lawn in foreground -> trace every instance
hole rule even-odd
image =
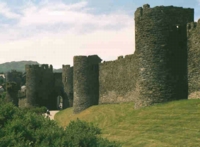
[[[88,122],[92,122],[102,129],[102,136],[107,138],[110,140],[118,141],[122,143],[123,147],[139,147],[144,146],[153,147],[157,146],[161,147],[168,146],[181,146],[179,147],[188,146],[200,146],[200,99],[194,100],[185,100],[175,101],[163,104],[154,105],[154,106],[143,108],[138,110],[134,110],[133,103],[112,104],[93,106],[78,114],[73,114],[73,108],[69,108],[59,112],[55,115],[55,119],[59,125],[64,127],[68,125],[71,120],[75,120],[78,118],[84,120]]]

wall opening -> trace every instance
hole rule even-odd
[[[57,95],[57,109],[59,110],[63,109],[63,97],[59,95],[58,97]]]

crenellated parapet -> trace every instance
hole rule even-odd
[[[195,31],[197,27],[198,30],[200,27],[200,19],[196,22],[191,22],[187,23],[187,30],[189,34],[191,31]]]
[[[187,20],[187,22],[191,22],[194,20],[190,18],[192,17],[190,16],[194,16],[194,9],[188,8],[179,7],[171,6],[158,6],[151,8],[149,4],[144,4],[143,7],[140,7],[136,9],[135,14],[135,19],[142,17],[146,15],[154,13],[155,14],[157,14],[157,16],[153,16],[153,17],[157,17],[158,16],[159,18],[159,15],[163,15],[163,14],[167,16],[167,15],[176,14],[174,15],[179,15],[181,18],[181,15],[187,15],[188,17],[188,21],[186,17],[185,20]]]
[[[187,24],[187,30],[190,31],[194,30],[197,26],[197,22],[191,22]]]

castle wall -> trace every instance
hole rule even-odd
[[[152,8],[148,5],[144,5],[143,8],[138,8],[135,13],[135,34],[136,52],[138,56],[139,75],[136,89],[138,89],[139,95],[135,103],[135,108],[138,108],[151,105],[157,103],[164,102],[172,100],[181,99],[186,99],[188,94],[187,90],[187,40],[186,23],[193,21],[194,13],[194,9],[185,9],[181,7],[175,7],[171,6],[167,7],[161,6]]]
[[[135,86],[137,77],[137,63],[136,56],[137,55],[134,54],[130,55],[126,55],[124,59],[123,56],[118,57],[118,60],[105,62],[104,63],[100,63],[99,70],[99,96],[100,94],[99,100],[99,104],[110,103],[117,103],[134,101],[134,100],[137,96],[137,94],[135,90]]]
[[[194,98],[200,98],[200,76],[199,78],[200,72],[200,18],[197,23],[195,22],[188,23],[187,30],[188,28],[188,96],[189,99]]]
[[[40,73],[39,66],[40,65],[27,65],[25,66],[26,76],[26,94],[27,102],[27,106],[36,106],[37,102],[36,104],[36,99],[38,96],[38,91],[37,87],[40,85],[38,83],[40,79],[39,71]]]
[[[100,58],[96,55],[90,56],[74,56],[74,67],[70,67],[70,65],[63,65],[62,78],[61,82],[61,74],[53,74],[51,65],[50,69],[47,64],[40,67],[37,65],[32,65],[26,66],[26,85],[27,89],[26,93],[27,97],[27,103],[33,106],[38,105],[45,105],[50,109],[55,107],[56,103],[56,96],[61,93],[60,88],[64,86],[63,94],[64,108],[70,107],[74,106],[74,113],[78,113],[93,105],[109,103],[117,103],[135,101],[135,109],[158,103],[181,99],[187,99],[189,93],[189,98],[200,97],[200,86],[199,69],[200,61],[199,57],[200,31],[200,20],[196,23],[194,23],[194,9],[170,6],[166,7],[162,6],[152,8],[147,4],[142,7],[138,8],[135,13],[135,38],[136,48],[135,53],[131,55],[121,56],[116,60],[102,63]]]
[[[64,103],[63,108],[72,107],[73,105],[73,67],[70,67],[70,65],[63,65],[62,72],[62,81],[64,88]]]
[[[74,59],[73,81],[74,98],[73,105],[74,109],[74,113],[78,113],[95,104],[95,101],[98,101],[99,94],[98,91],[98,85],[99,87],[98,78],[98,64],[99,64],[101,60],[98,56],[94,55],[95,56],[75,56]]]

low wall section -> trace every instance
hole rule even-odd
[[[104,62],[99,65],[99,96],[100,94],[99,100],[99,104],[112,103],[128,102],[133,101],[137,94],[135,91],[135,87],[137,76],[137,66],[136,57],[135,53],[130,55],[126,55],[124,59],[123,56],[118,57],[118,60],[112,61]]]

